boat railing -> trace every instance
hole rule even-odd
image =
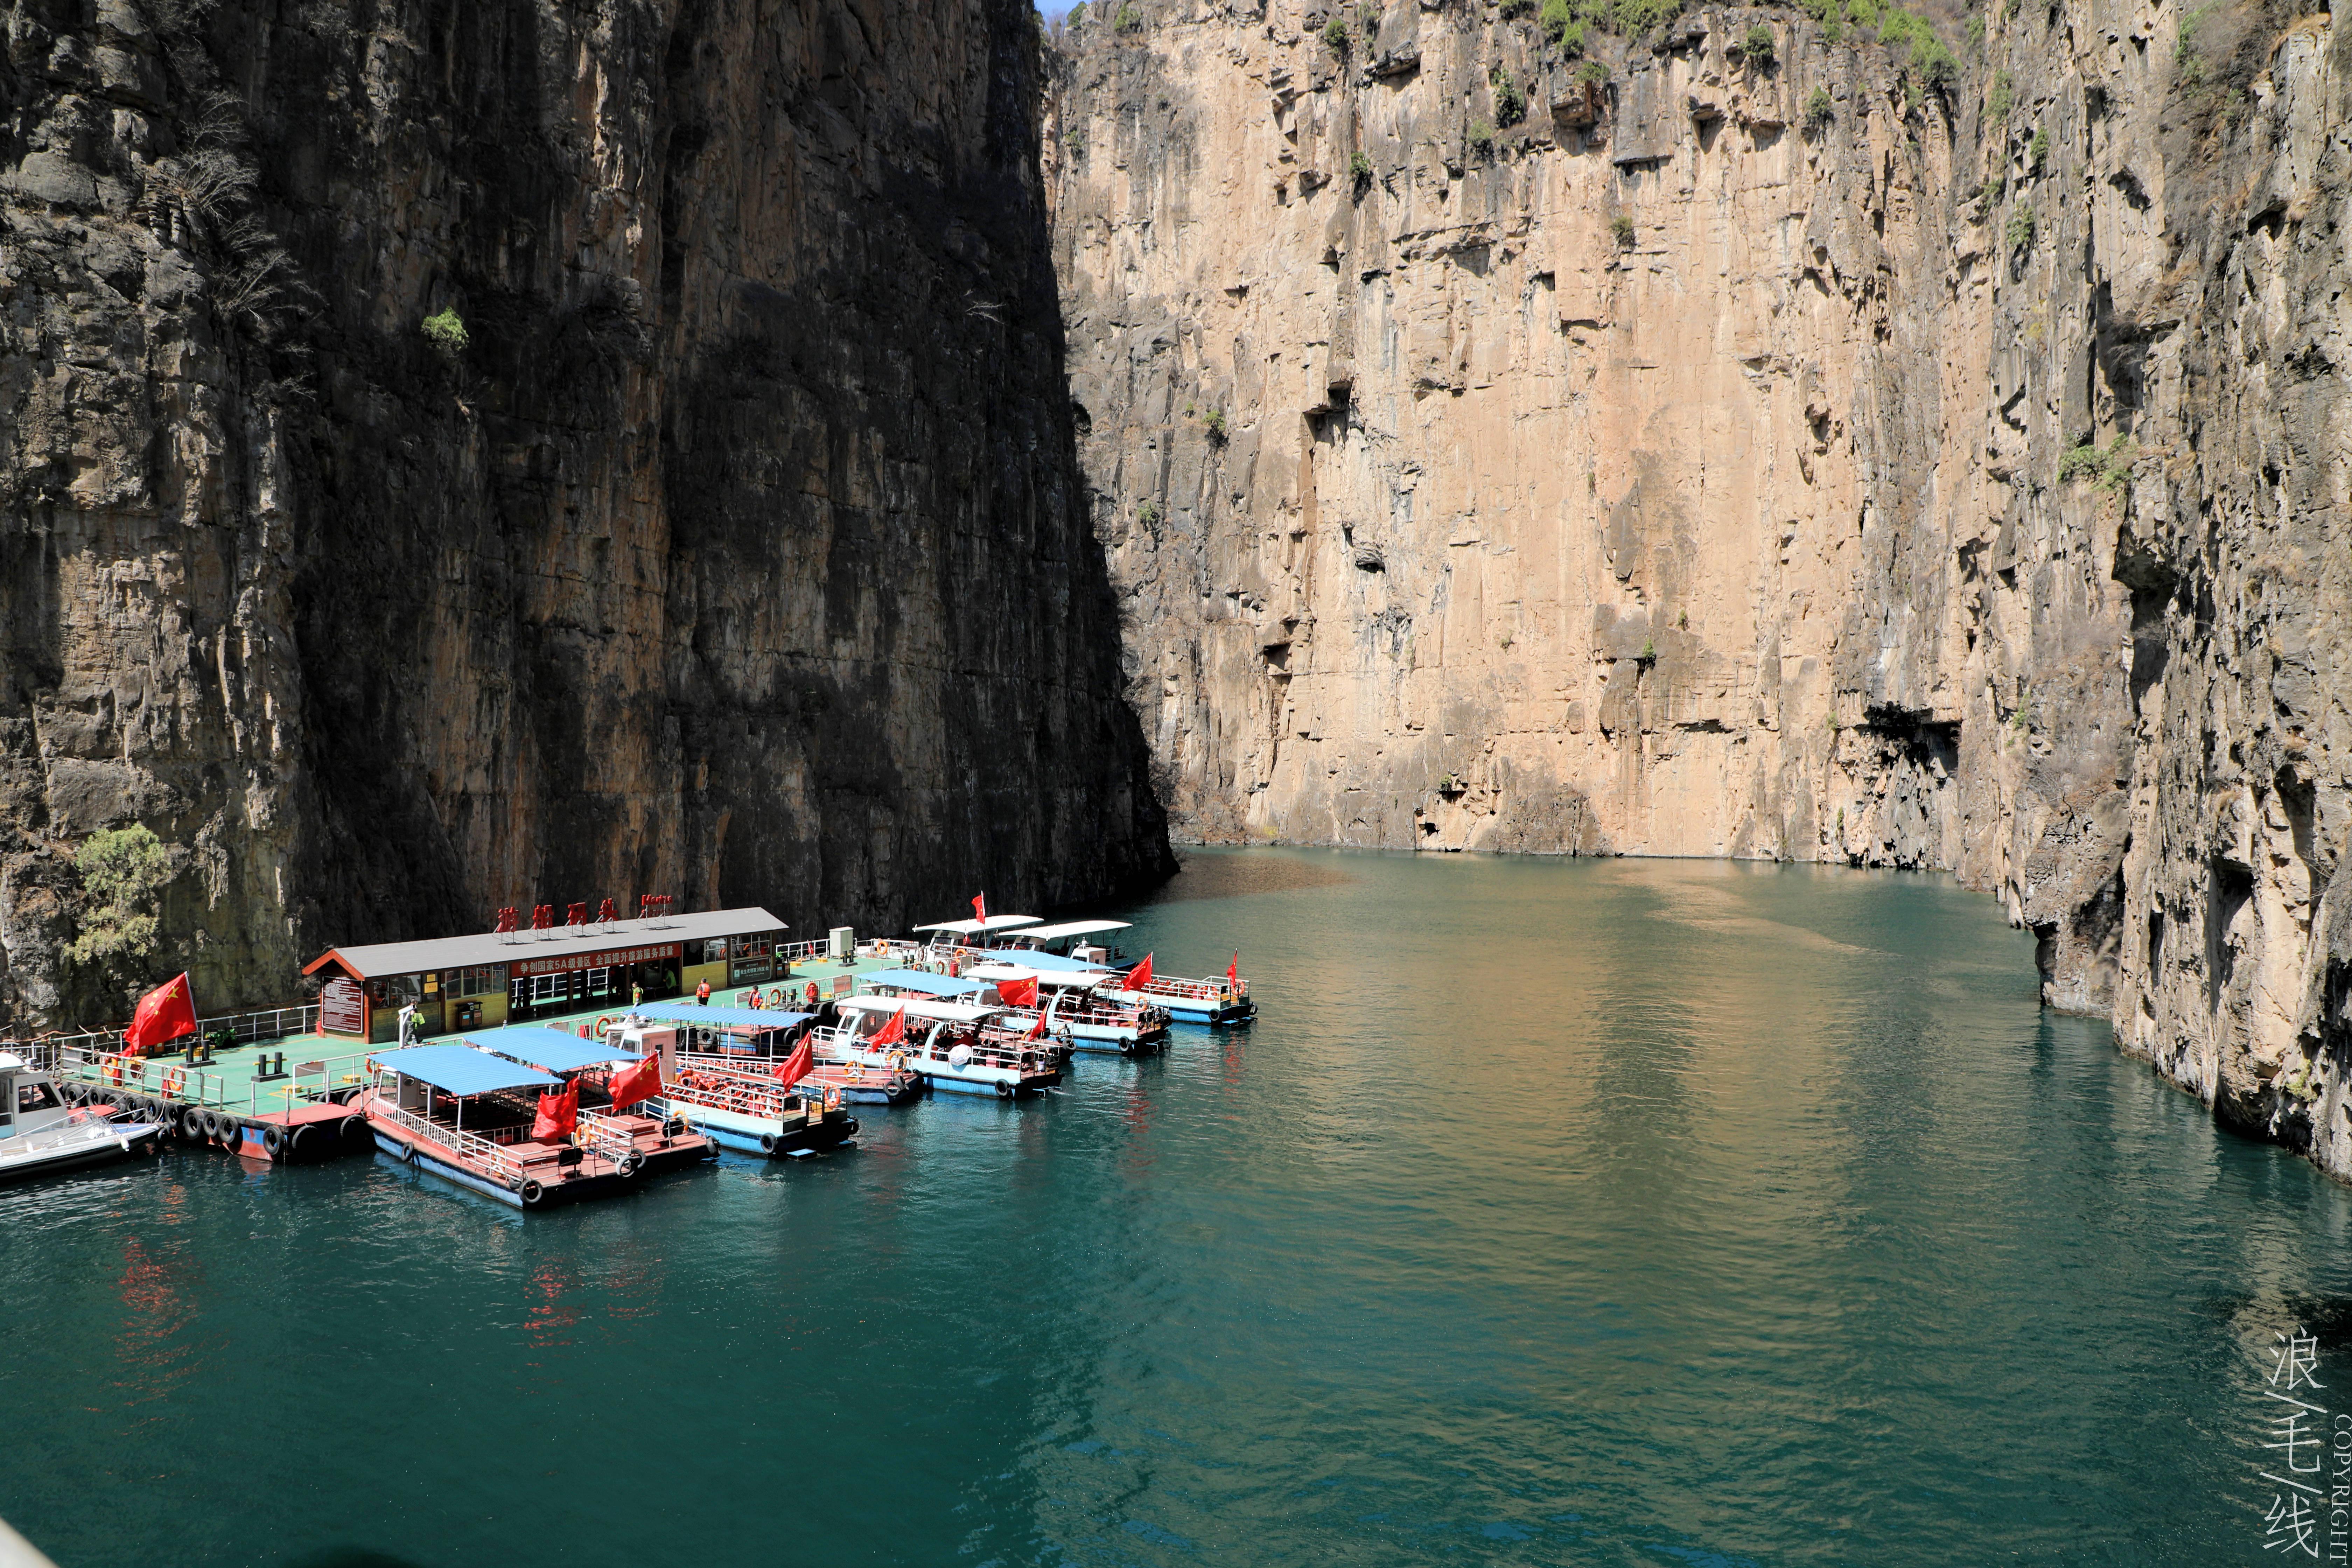
[[[577,1124],[585,1145],[599,1154],[617,1163],[625,1157],[633,1156],[635,1151],[634,1134],[604,1114],[583,1109],[577,1114]]]
[[[1147,996],[1161,995],[1213,1003],[1223,1001],[1229,996],[1238,999],[1246,995],[1246,982],[1238,986],[1229,985],[1222,980],[1193,979],[1172,976],[1155,975],[1140,988],[1139,994]]]
[[[381,1094],[373,1102],[371,1113],[446,1148],[465,1160],[476,1163],[510,1184],[519,1183],[524,1174],[523,1163],[507,1149],[488,1137],[456,1128],[398,1106]]]
[[[745,1074],[740,1068],[711,1058],[700,1058],[708,1067],[690,1058],[680,1057],[678,1077],[666,1090],[671,1098],[707,1109],[755,1117],[778,1119],[799,1108],[797,1091],[779,1086],[771,1076]]]
[[[196,1036],[206,1039],[226,1031],[239,1044],[253,1044],[315,1032],[318,1006],[312,1003],[198,1019]],[[23,1057],[31,1067],[51,1068],[59,1056],[67,1050],[107,1054],[123,1050],[125,1024],[100,1029],[72,1032],[20,1040],[0,1039],[0,1048]]]
[[[279,1100],[282,1108],[330,1100],[336,1091],[369,1082],[369,1058],[364,1052],[300,1063],[281,1079],[222,1068],[192,1067],[173,1057],[142,1057],[121,1052],[68,1046],[55,1049],[46,1068],[61,1079],[131,1093],[153,1095],[190,1104],[216,1107],[250,1106],[257,1113],[269,1099]]]

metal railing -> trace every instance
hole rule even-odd
[[[314,1032],[319,1008],[314,1003],[198,1019],[197,1037],[206,1038],[226,1030],[240,1044],[252,1044]],[[30,1066],[47,1068],[54,1066],[58,1053],[75,1049],[87,1053],[111,1053],[122,1050],[127,1025],[115,1025],[103,1029],[55,1033],[28,1040],[0,1039],[0,1048],[25,1057]]]
[[[524,1164],[502,1147],[485,1137],[435,1121],[378,1097],[370,1114],[383,1117],[423,1138],[451,1151],[463,1159],[478,1163],[511,1184],[519,1184],[524,1175]]]
[[[634,1162],[637,1157],[634,1133],[617,1125],[604,1114],[583,1109],[577,1112],[577,1126],[580,1132],[586,1134],[586,1146],[616,1164],[625,1158]]]
[[[886,1066],[892,1054],[903,1054],[907,1070],[916,1072],[956,1072],[948,1056],[958,1044],[971,1048],[969,1066],[1012,1072],[1017,1075],[1047,1071],[1045,1047],[1038,1042],[952,1037],[942,1039],[943,1030],[935,1028],[924,1041],[907,1040],[887,1047],[877,1047],[869,1040],[853,1037],[847,1028],[812,1031],[813,1051],[821,1058],[828,1055],[836,1062],[858,1061],[868,1067]],[[872,1055],[883,1058],[880,1063],[864,1060]]]
[[[257,1113],[267,1099],[277,1098],[282,1109],[330,1100],[334,1090],[368,1081],[365,1053],[304,1062],[284,1079],[259,1081],[257,1074],[240,1078],[218,1068],[193,1068],[169,1058],[142,1058],[117,1051],[61,1046],[45,1066],[61,1080],[209,1107],[248,1106]]]

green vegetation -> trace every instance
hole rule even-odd
[[[2029,172],[2035,175],[2041,174],[2044,170],[2051,145],[2051,139],[2046,126],[2038,126],[2029,144],[2028,151]]]
[[[2013,106],[2014,100],[2013,79],[2011,72],[2005,69],[1996,72],[1987,104],[1986,112],[1988,120],[1996,125],[2005,122]]]
[[[2036,220],[2031,206],[2021,206],[2012,213],[2004,228],[2004,236],[2008,247],[2012,253],[2028,252],[2032,247],[2036,231]]]
[[[157,931],[156,896],[172,877],[169,855],[153,831],[140,824],[126,828],[100,830],[85,840],[75,859],[89,900],[79,921],[78,933],[66,946],[66,958],[77,964],[130,963],[152,952]]]
[[[2005,180],[2002,174],[1997,172],[1987,176],[1978,194],[1980,200],[1986,207],[1990,208],[2000,200],[2005,189]]]
[[[1606,67],[1597,60],[1588,59],[1581,64],[1575,74],[1575,79],[1579,82],[1597,87],[1607,83],[1611,76]]]
[[[1359,29],[1370,39],[1377,35],[1381,20],[1381,9],[1377,4],[1368,4],[1360,7],[1358,17]]]
[[[442,353],[453,359],[467,346],[470,339],[461,319],[453,307],[445,307],[442,310],[424,320],[421,330],[429,342]]]
[[[2197,31],[2213,7],[2208,5],[2192,12],[2179,22],[2175,53],[2176,82],[2185,91],[2193,91],[2202,85],[2204,77],[2203,57],[2196,43]]]
[[[1772,28],[1765,23],[1758,22],[1750,26],[1741,42],[1741,53],[1745,66],[1757,70],[1769,70],[1775,63],[1776,39]]]
[[[1611,231],[1616,247],[1622,250],[1633,248],[1636,234],[1634,222],[1629,216],[1619,214],[1611,219]]]
[[[1349,35],[1344,18],[1335,13],[1324,26],[1321,36],[1326,45],[1335,53],[1342,53],[1347,49],[1349,40]]]
[[[1517,123],[1526,117],[1527,100],[1524,92],[1511,77],[1496,67],[1490,79],[1494,89],[1496,122],[1506,127]]]
[[[1539,18],[1539,29],[1555,45],[1571,56],[1581,53],[1584,45],[1586,23],[1576,16],[1568,0],[1543,0]]]
[[[1472,120],[1467,132],[1468,145],[1473,153],[1481,158],[1491,157],[1494,152],[1495,128],[1483,120]]]
[[[1144,28],[1144,19],[1141,11],[1131,2],[1122,5],[1114,20],[1114,30],[1122,34],[1138,34]]]
[[[1222,409],[1212,409],[1203,418],[1202,423],[1212,444],[1223,446],[1228,438],[1228,429],[1226,416]]]
[[[1137,510],[1137,522],[1148,529],[1156,529],[1160,522],[1162,514],[1156,501],[1145,500]]]
[[[1637,660],[1643,664],[1654,663],[1658,656],[1654,636],[1645,639],[1643,646],[1637,657]]]
[[[1085,0],[1078,0],[1065,16],[1065,26],[1073,29],[1082,26],[1086,19],[1087,10]]]
[[[1986,26],[1983,16],[1979,15],[1969,17],[1966,31],[1967,43],[1971,50],[1981,53],[1986,41]]]
[[[1374,174],[1372,163],[1367,155],[1359,149],[1351,154],[1349,163],[1349,174],[1355,191],[1360,194],[1371,183]]]
[[[2095,441],[2086,441],[2063,454],[2059,462],[2058,479],[2061,483],[2082,481],[2096,482],[2105,489],[2116,489],[2125,482],[2139,455],[2137,441],[2126,434],[2119,437],[2103,451]]]
[[[1831,96],[1824,88],[1817,87],[1810,93],[1803,109],[1802,122],[1808,132],[1818,134],[1830,124],[1834,116],[1834,107]]]

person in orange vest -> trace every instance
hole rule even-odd
[[[697,994],[698,1005],[705,1006],[709,1005],[712,987],[706,977],[698,984]]]

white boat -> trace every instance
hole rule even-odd
[[[1038,984],[1039,1009],[1014,1009],[1010,1021],[1025,1027],[1042,1012],[1050,1036],[1067,1039],[1076,1050],[1104,1054],[1147,1055],[1164,1047],[1169,1033],[1169,1016],[1160,1009],[1113,988],[1118,976],[1108,971],[1040,966],[1030,962],[1050,955],[1022,954],[1018,963],[982,963],[962,971],[967,978],[994,986],[1034,979]]]
[[[871,1073],[899,1071],[919,1075],[938,1089],[1013,1098],[1034,1094],[1060,1081],[1059,1052],[1049,1040],[1027,1041],[984,1037],[991,1024],[1009,1016],[1003,1007],[916,997],[867,995],[841,998],[833,1004],[844,1021],[840,1026],[811,1034],[816,1059],[857,1066]],[[874,1040],[903,1009],[906,1020],[904,1039],[878,1047]]]
[[[162,1122],[116,1121],[107,1108],[68,1106],[49,1072],[32,1068],[18,1055],[0,1052],[0,1182],[17,1180],[119,1158],[152,1148],[169,1129]]]

